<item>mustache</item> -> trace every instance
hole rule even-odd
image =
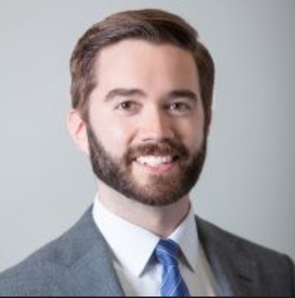
[[[151,143],[141,144],[134,147],[129,148],[125,155],[123,159],[124,159],[125,164],[130,164],[139,157],[142,156],[154,155],[157,156],[168,156],[166,155],[172,156],[175,158],[184,160],[189,158],[190,155],[188,149],[182,144],[173,140],[168,139],[160,142],[155,143]]]

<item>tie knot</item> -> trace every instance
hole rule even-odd
[[[155,254],[160,263],[164,266],[178,266],[178,258],[180,250],[180,249],[177,243],[176,243],[172,240],[161,240],[158,244],[155,251]]]

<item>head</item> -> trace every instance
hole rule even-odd
[[[68,121],[71,134],[78,145],[90,158],[93,170],[97,177],[99,183],[103,183],[128,199],[152,206],[164,206],[176,202],[188,194],[199,178],[206,156],[207,139],[211,118],[211,111],[214,80],[214,64],[209,52],[199,40],[197,32],[191,26],[178,16],[160,10],[144,10],[118,13],[91,27],[78,42],[71,59],[71,68],[72,84],[71,88],[72,106]]]

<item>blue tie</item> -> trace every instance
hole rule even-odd
[[[158,244],[155,251],[155,255],[158,260],[163,266],[162,282],[161,289],[161,296],[166,297],[189,297],[190,295],[187,287],[180,273],[178,265],[178,256],[180,252],[180,248],[179,248],[178,244],[171,240],[161,240]]]

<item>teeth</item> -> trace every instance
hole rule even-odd
[[[163,157],[149,156],[143,156],[138,158],[137,157],[137,162],[141,164],[146,165],[153,167],[155,167],[172,162],[173,160],[174,159],[170,156]]]

